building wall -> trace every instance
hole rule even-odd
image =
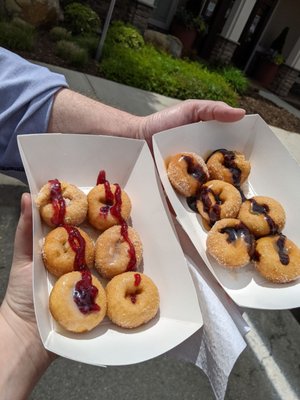
[[[283,56],[288,56],[293,47],[300,35],[300,26],[299,22],[300,10],[300,0],[280,0],[272,16],[269,24],[265,33],[260,41],[260,45],[263,47],[268,48],[272,42],[287,25],[290,28],[287,37],[283,51]]]

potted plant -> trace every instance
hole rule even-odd
[[[183,47],[183,53],[188,54],[191,50],[196,39],[197,35],[205,33],[206,28],[206,24],[203,18],[194,14],[193,12],[184,7],[180,7],[177,11],[172,22],[171,29],[171,34],[177,37],[181,40]]]
[[[255,76],[259,83],[261,83],[264,87],[268,87],[274,79],[276,75],[280,65],[282,65],[285,61],[285,59],[281,53],[271,51],[269,52],[264,54],[259,65]]]
[[[274,79],[281,64],[284,64],[285,60],[282,54],[283,49],[289,29],[289,27],[285,27],[280,33],[273,41],[270,46],[269,50],[262,54],[261,58],[261,62],[259,64],[256,75],[257,80],[264,86],[268,87]]]

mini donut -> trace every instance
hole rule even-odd
[[[242,205],[240,209],[238,217],[250,230],[256,237],[260,237],[265,236],[270,234],[273,235],[279,232],[281,232],[285,224],[286,217],[285,216],[285,212],[281,204],[277,201],[272,198],[263,196],[255,196],[250,199],[246,200]]]
[[[175,190],[183,196],[188,197],[195,195],[200,186],[208,180],[209,176],[207,167],[204,161],[198,154],[191,152],[183,152],[170,157],[167,163],[167,174],[170,181]]]
[[[125,225],[117,225],[108,229],[100,235],[95,244],[95,267],[102,277],[110,279],[116,275],[131,270],[136,270],[142,259],[142,252],[143,254],[142,244],[138,234],[132,227]]]
[[[41,189],[36,198],[36,204],[39,209],[42,220],[50,227],[55,227],[63,224],[76,225],[80,225],[86,218],[88,206],[86,196],[79,188],[72,184],[55,179],[53,180],[49,180]]]
[[[256,248],[254,260],[254,263],[257,270],[263,277],[272,282],[277,283],[287,283],[295,280],[300,277],[300,249],[290,240],[285,236],[281,234],[277,235],[259,238],[256,242]]]
[[[196,207],[199,213],[204,220],[208,222],[211,227],[217,220],[225,218],[235,218],[239,211],[242,203],[242,199],[239,191],[232,185],[226,182],[219,180],[211,180],[204,184],[197,195]]]
[[[50,294],[49,303],[50,311],[53,317],[62,327],[71,332],[80,333],[92,330],[102,321],[106,314],[107,305],[106,294],[105,290],[97,278],[91,274],[87,269],[81,272],[75,271],[62,275],[56,282]]]
[[[246,160],[245,156],[243,153],[236,151],[232,151],[224,149],[218,149],[210,155],[206,162],[209,173],[211,179],[223,180],[235,186],[240,186],[248,178],[251,169],[250,162]]]
[[[68,226],[58,227],[48,233],[45,238],[42,250],[42,256],[44,264],[48,271],[55,276],[59,277],[64,274],[76,270],[80,270],[86,266],[89,268],[93,268],[94,260],[94,245],[93,241],[86,232],[79,228]]]
[[[126,272],[112,278],[106,286],[107,300],[107,314],[111,321],[121,327],[126,328],[135,328],[146,323],[155,317],[159,308],[159,293],[157,288],[153,281],[149,277],[144,274],[135,272]]]
[[[102,183],[94,187],[87,195],[88,205],[88,219],[90,224],[95,228],[101,231],[103,231],[115,225],[120,224],[124,221],[127,221],[130,216],[131,210],[131,202],[129,197],[125,191],[117,184]]]
[[[208,253],[214,257],[219,264],[226,267],[235,268],[243,267],[250,262],[255,249],[255,239],[247,227],[238,219],[229,218],[217,221],[208,233],[206,244]]]

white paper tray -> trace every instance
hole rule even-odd
[[[158,287],[161,299],[159,314],[153,321],[137,329],[127,330],[119,328],[107,319],[91,332],[83,334],[72,334],[65,331],[53,321],[48,308],[48,299],[54,280],[46,271],[41,258],[41,240],[49,230],[41,222],[37,208],[33,205],[33,232],[34,238],[33,261],[33,284],[35,311],[42,342],[47,349],[62,356],[85,363],[97,365],[123,365],[137,363],[158,356],[179,344],[201,327],[203,323],[195,289],[182,251],[178,243],[164,200],[159,180],[156,174],[154,163],[145,141],[119,138],[84,135],[58,134],[28,135],[18,136],[18,144],[32,195],[34,200],[41,187],[50,179],[56,178],[75,184],[86,192],[96,184],[97,177],[99,170],[105,170],[107,178],[111,183],[118,183],[126,190],[132,201],[132,210],[131,219],[132,225],[139,233],[144,247],[143,272],[152,278]]]
[[[248,182],[245,186],[245,193],[247,197],[254,195],[263,195],[275,198],[283,205],[287,215],[286,226],[282,232],[299,246],[300,242],[300,215],[299,211],[300,199],[300,167],[273,133],[266,123],[257,115],[253,115],[244,117],[241,121],[233,123],[202,122],[173,129],[156,134],[153,138],[154,153],[157,166],[162,183],[179,222],[190,238],[207,266],[234,301],[240,306],[261,309],[288,309],[300,306],[300,279],[293,283],[279,285],[268,282],[257,273],[252,265],[247,266],[237,271],[228,270],[219,265],[206,253],[206,241],[207,233],[202,227],[199,216],[188,207],[185,199],[174,191],[168,179],[165,166],[166,158],[179,152],[190,151],[198,153],[205,159],[213,151],[219,148],[242,151],[250,161],[252,167]]]

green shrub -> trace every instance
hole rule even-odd
[[[121,45],[127,48],[138,49],[142,48],[145,43],[143,37],[136,28],[129,24],[125,24],[120,21],[114,21],[109,29],[109,33],[106,40],[107,46]]]
[[[124,48],[123,43],[113,45],[108,37],[100,66],[101,73],[105,78],[153,92],[180,99],[196,98],[201,99],[220,100],[232,105],[237,105],[237,94],[224,79],[219,73],[209,71],[198,63],[185,60],[176,59],[165,53],[159,52],[151,45],[145,45],[140,49]]]
[[[64,40],[61,40],[56,43],[56,54],[61,58],[68,62],[69,64],[74,66],[81,67],[87,64],[88,60],[88,54],[86,50],[79,47],[76,43]]]
[[[11,23],[12,25],[21,29],[27,32],[33,33],[35,29],[34,26],[20,18],[16,17],[14,17],[11,21]]]
[[[72,42],[73,41],[78,44],[78,46],[82,48],[87,50],[88,53],[91,58],[94,58],[95,56],[99,41],[99,37],[95,35],[86,35],[82,36],[77,36],[72,38]]]
[[[60,40],[68,40],[71,38],[71,34],[66,28],[58,26],[56,26],[52,28],[49,33],[50,35],[51,40],[55,41],[56,42]]]
[[[97,13],[88,6],[80,3],[75,2],[66,6],[64,11],[65,23],[66,27],[75,35],[85,34],[88,33],[95,32],[100,29],[100,19]]]
[[[249,86],[249,80],[241,70],[232,66],[226,66],[228,67],[223,67],[219,72],[223,77],[230,85],[234,90],[240,94],[244,94],[247,90]]]
[[[35,31],[31,28],[25,29],[16,24],[12,22],[0,22],[0,45],[8,48],[11,50],[20,50],[29,51],[33,49],[35,38]]]

